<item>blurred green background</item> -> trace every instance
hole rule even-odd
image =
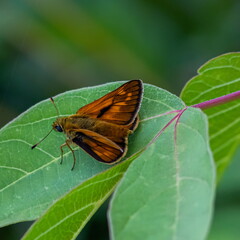
[[[1,114],[0,126],[4,125],[34,104],[49,97],[68,90],[114,81],[136,79],[141,79],[146,83],[150,83],[166,89],[178,95],[186,82],[195,75],[198,67],[209,59],[224,53],[240,50],[240,1],[235,0],[169,1],[141,0],[123,1],[55,0],[48,1],[24,0],[0,0],[0,110]],[[239,171],[229,169],[230,175],[224,178],[220,186],[216,202],[217,209],[212,231],[208,240],[226,239],[231,240],[240,239],[240,186]],[[107,239],[106,203],[86,228],[79,239]],[[0,229],[0,239],[19,239],[28,226],[25,222]]]

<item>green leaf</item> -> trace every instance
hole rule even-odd
[[[208,136],[207,119],[201,111],[197,109],[188,109],[182,116],[178,125],[177,124],[176,143],[174,140],[174,124],[170,125],[156,141],[130,165],[124,177],[118,186],[111,202],[110,217],[112,239],[122,239],[126,240],[137,239],[141,240],[158,239],[194,239],[196,240],[205,239],[212,215],[215,184],[215,169],[211,152],[209,146]]]
[[[116,166],[88,180],[55,203],[31,228],[24,238],[25,239],[71,239],[75,238],[93,214],[111,193],[134,157],[141,153],[134,154],[131,158]],[[158,88],[147,85],[145,85],[145,93],[142,108],[140,125],[136,134],[136,141],[141,139],[145,132],[144,138],[148,138],[150,132],[150,137],[147,142],[149,142],[155,135],[169,120],[173,116],[158,116],[159,113],[165,113],[161,110],[166,107],[171,110],[172,103],[177,104],[176,107],[180,107],[181,102],[175,97]],[[146,144],[142,146],[142,152],[146,145]],[[146,130],[149,134],[145,134]]]
[[[181,93],[181,97],[185,103],[189,106],[231,93],[240,90],[240,53],[229,53],[213,59],[202,66],[198,71],[198,75],[190,80],[186,85]],[[237,147],[240,143],[240,100],[236,100],[220,106],[204,110],[208,117],[209,123],[210,144],[214,155],[214,157],[217,167],[218,179],[221,176],[226,167],[229,163]]]
[[[51,124],[56,118],[56,112],[52,104],[48,99],[33,107],[6,126],[0,130],[0,173],[1,177],[0,188],[1,209],[0,210],[0,225],[2,226],[16,222],[36,219],[54,202],[73,188],[100,172],[109,168],[109,166],[98,162],[89,156],[83,151],[76,151],[77,163],[73,171],[70,170],[73,162],[73,158],[70,150],[65,150],[63,166],[59,164],[60,160],[60,151],[59,147],[65,140],[64,135],[56,132],[53,133],[35,149],[31,151],[31,146],[40,140],[51,128]],[[142,105],[140,113],[141,122],[137,130],[129,139],[129,150],[126,158],[130,156],[144,148],[161,128],[163,123],[169,120],[172,116],[163,116],[160,120],[152,117],[162,113],[177,109],[182,109],[185,105],[175,96],[166,91],[150,85],[144,84],[145,91]],[[119,86],[122,83],[114,83],[67,92],[59,95],[54,98],[61,116],[66,116],[75,113],[82,106],[98,98]]]

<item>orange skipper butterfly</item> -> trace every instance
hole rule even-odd
[[[73,144],[77,145],[87,152],[90,155],[97,160],[104,163],[111,164],[118,162],[124,157],[127,151],[128,140],[128,136],[137,128],[139,121],[138,113],[140,108],[143,92],[143,85],[141,80],[131,80],[115,90],[92,102],[80,108],[76,114],[65,117],[59,117],[52,125],[51,131],[39,142],[32,147],[32,150],[47,137],[53,130],[65,133],[67,138],[65,143],[60,146],[61,152],[61,164],[63,160],[63,147],[66,146],[72,151],[74,160],[72,171],[74,168],[76,160],[73,150],[70,145]],[[56,108],[57,109],[52,98],[51,100]]]

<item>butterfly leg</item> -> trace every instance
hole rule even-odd
[[[66,146],[66,143],[65,143],[60,146],[61,154],[61,159],[60,164],[64,163],[63,162],[63,147]]]
[[[73,170],[75,166],[76,160],[76,156],[75,158],[74,150],[70,147],[70,143],[73,141],[67,139],[65,143],[60,146],[61,152],[61,160],[60,164],[62,164],[63,160],[63,147],[67,146],[71,151],[73,155],[74,162],[71,170]]]

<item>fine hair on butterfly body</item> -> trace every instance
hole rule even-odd
[[[139,121],[138,113],[140,108],[143,92],[143,85],[141,80],[131,80],[115,90],[92,102],[80,108],[77,113],[66,117],[58,117],[52,125],[51,131],[40,141],[31,148],[33,149],[41,142],[54,130],[58,132],[64,132],[67,138],[65,143],[60,146],[61,154],[61,164],[63,160],[63,147],[66,146],[72,151],[74,160],[72,171],[74,167],[76,160],[74,152],[70,145],[73,144],[77,145],[98,161],[108,164],[113,164],[121,160],[125,155],[127,151],[128,140],[128,136],[137,128]],[[51,100],[56,108],[57,109],[52,98]]]

